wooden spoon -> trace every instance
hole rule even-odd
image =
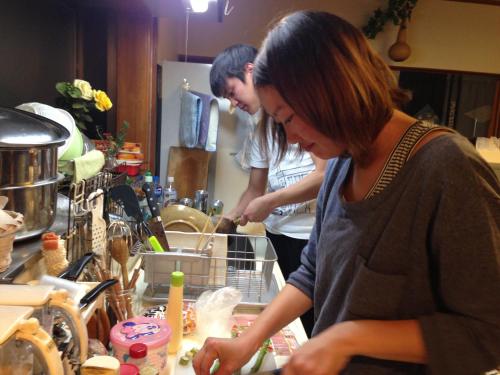
[[[120,264],[121,269],[123,286],[123,290],[129,289],[129,281],[127,267],[127,263],[129,256],[129,250],[128,245],[126,239],[122,238],[113,238],[111,245],[111,255],[114,260]],[[127,319],[133,318],[133,312],[131,302],[128,296],[124,296],[125,307],[127,312]]]
[[[111,246],[111,255],[114,260],[120,265],[121,269],[123,285],[123,289],[129,289],[129,283],[127,267],[127,262],[129,258],[129,249],[126,240],[122,238],[113,238]]]

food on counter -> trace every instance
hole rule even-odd
[[[120,160],[138,160],[142,161],[144,158],[144,154],[137,152],[139,153],[120,153],[117,155],[117,159]]]
[[[122,146],[121,150],[129,152],[140,152],[141,150],[141,145],[140,143],[130,142],[124,142],[123,146]]]
[[[68,265],[68,261],[66,255],[65,241],[60,238],[56,233],[52,232],[47,232],[42,235],[42,253],[46,267],[48,275],[53,276],[57,276],[67,269]]]
[[[191,361],[199,350],[199,349],[193,347],[192,349],[184,353],[184,355],[179,358],[179,364],[182,366],[187,366]]]
[[[250,371],[250,373],[257,373],[260,369],[265,356],[268,352],[272,351],[271,341],[272,340],[269,339],[265,340],[258,352],[258,355],[256,360]]]
[[[193,303],[184,301],[183,306],[183,335],[189,335],[195,332],[196,328],[196,316]],[[159,319],[165,319],[165,314],[167,310],[167,306],[163,305],[147,308],[142,314],[147,317],[151,317]]]
[[[83,375],[119,375],[120,367],[120,362],[116,358],[109,356],[96,356],[88,359],[82,364],[80,373]]]

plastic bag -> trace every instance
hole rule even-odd
[[[213,291],[206,291],[200,295],[195,304],[197,333],[202,342],[208,337],[231,337],[231,318],[234,307],[241,301],[242,297],[240,291],[232,287],[226,287]]]

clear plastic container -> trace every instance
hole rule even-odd
[[[164,190],[164,199],[163,199],[165,208],[166,207],[170,204],[174,204],[178,202],[177,193],[177,192],[174,186],[174,177],[172,176],[168,176],[167,180],[167,184]]]

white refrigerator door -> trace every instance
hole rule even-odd
[[[224,210],[228,211],[235,206],[241,194],[246,188],[248,181],[248,173],[241,169],[239,165],[232,156],[240,150],[248,130],[243,119],[248,115],[242,112],[232,115],[228,114],[229,106],[229,100],[219,99],[219,124],[217,142],[217,150],[212,156],[209,167],[208,188],[210,202],[215,199],[221,199],[224,203]],[[160,176],[160,183],[165,185],[167,177],[168,157],[170,146],[179,146],[180,101],[184,79],[190,84],[190,90],[211,94],[209,79],[210,64],[191,63],[172,61],[162,61],[162,94]]]

